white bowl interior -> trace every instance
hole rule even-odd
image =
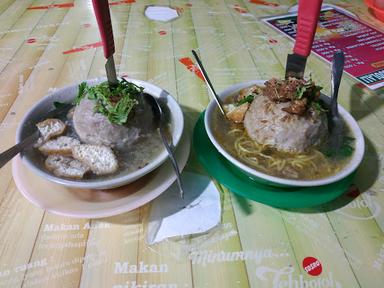
[[[213,117],[217,110],[215,101],[212,100],[207,107],[205,114],[205,128],[211,141],[218,151],[229,161],[245,172],[257,178],[261,178],[268,181],[280,185],[305,187],[326,185],[340,180],[344,178],[356,170],[356,169],[361,162],[364,154],[365,148],[364,138],[360,128],[355,120],[342,106],[338,106],[340,114],[349,127],[355,139],[355,150],[349,163],[339,172],[331,176],[315,180],[300,180],[288,179],[269,175],[256,170],[241,162],[227,152],[219,142],[215,139],[213,131]],[[229,87],[219,94],[220,99],[224,99],[229,96],[234,94],[244,88],[254,85],[263,85],[266,80],[256,80],[238,84]]]
[[[35,149],[31,148],[22,153],[22,159],[25,164],[37,174],[51,181],[71,187],[91,189],[105,189],[117,187],[132,182],[150,172],[158,167],[167,159],[168,155],[165,149],[158,155],[147,165],[142,168],[130,173],[120,172],[107,177],[103,177],[91,179],[75,180],[60,178],[52,174],[44,168],[43,157],[40,152]],[[74,84],[57,90],[43,98],[32,107],[22,120],[17,130],[16,137],[17,144],[34,131],[36,123],[44,119],[43,115],[52,110],[54,101],[69,103],[75,98],[78,92],[78,84]],[[174,98],[166,91],[150,83],[144,81],[127,78],[127,80],[139,86],[144,87],[144,92],[156,97],[165,109],[170,123],[172,139],[173,145],[176,147],[181,138],[184,126],[184,120],[182,110]],[[88,85],[93,85],[107,80],[104,78],[87,80]]]

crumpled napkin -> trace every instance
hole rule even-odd
[[[203,233],[218,225],[221,219],[221,210],[220,195],[214,184],[209,177],[194,173],[188,172],[183,172],[181,177],[184,185],[184,199],[179,198],[179,190],[176,182],[171,185],[169,189],[152,202],[148,225],[147,244],[155,244],[167,238],[181,236]]]
[[[157,21],[162,21],[164,22],[172,20],[178,17],[179,17],[179,15],[176,9],[169,7],[152,5],[154,6],[149,6],[145,9],[144,13],[146,17],[152,20]]]

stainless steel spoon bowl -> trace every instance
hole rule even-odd
[[[329,144],[331,149],[337,152],[340,149],[343,142],[344,126],[343,120],[339,114],[338,109],[338,100],[337,102],[339,88],[343,72],[344,64],[344,53],[341,51],[336,51],[334,55],[332,63],[331,86],[331,93],[330,116],[329,127],[330,133]]]

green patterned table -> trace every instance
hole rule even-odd
[[[215,182],[222,199],[222,222],[208,233],[196,236],[169,240],[150,246],[145,244],[148,214],[151,204],[118,216],[97,220],[68,218],[51,214],[32,205],[18,192],[12,177],[10,163],[0,170],[0,287],[112,287],[116,288],[195,287],[287,287],[291,288],[312,287],[384,287],[384,181],[382,167],[384,148],[384,90],[369,91],[347,75],[341,82],[340,102],[358,121],[366,137],[366,155],[356,177],[355,184],[345,195],[331,203],[317,208],[291,211],[281,210],[238,197]],[[110,4],[115,37],[117,70],[119,74],[151,82],[166,89],[178,100],[185,114],[187,132],[191,134],[199,113],[204,110],[209,101],[206,88],[192,61],[191,49],[198,49],[214,85],[219,92],[234,83],[283,75],[286,56],[292,48],[292,42],[259,21],[261,17],[285,13],[295,2],[290,0],[246,1],[225,0],[205,1],[167,1],[111,0]],[[1,0],[0,8],[0,151],[14,144],[15,130],[21,118],[31,105],[51,90],[81,80],[105,75],[103,55],[90,0]],[[329,65],[313,54],[308,61],[307,73],[329,93],[330,87]],[[145,6],[154,4],[171,6],[179,12],[179,18],[168,22],[151,21],[144,16]],[[384,27],[368,11],[362,1],[329,1],[353,12],[376,27]],[[206,175],[193,151],[185,171]]]

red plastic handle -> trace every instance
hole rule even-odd
[[[113,34],[110,14],[108,0],[92,0],[93,6],[97,21],[103,45],[105,59],[114,54],[115,50]]]
[[[323,0],[299,0],[298,16],[297,23],[297,31],[295,43],[293,51],[296,54],[306,57],[310,54],[311,49],[315,34],[320,12]]]

